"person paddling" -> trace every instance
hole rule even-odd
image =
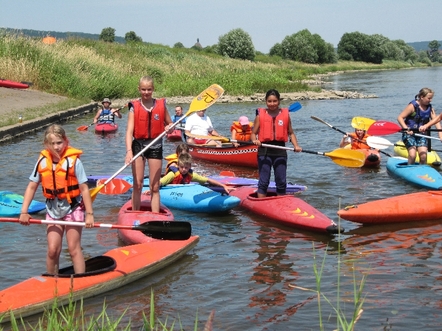
[[[103,108],[100,110],[98,110],[94,118],[93,122],[98,124],[107,123],[111,124],[115,123],[115,116],[119,117],[117,118],[122,118],[122,114],[120,113],[120,109],[112,109],[110,108],[111,102],[109,98],[104,98],[102,102]]]

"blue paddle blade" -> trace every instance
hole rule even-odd
[[[289,107],[289,112],[295,112],[301,109],[302,107],[302,105],[298,102],[296,102],[292,104]]]

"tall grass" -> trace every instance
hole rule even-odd
[[[398,63],[388,62],[378,65],[356,62],[341,62],[329,65],[310,65],[259,54],[255,62],[232,59],[191,49],[184,49],[146,43],[122,44],[83,39],[60,40],[50,45],[45,44],[39,39],[32,39],[24,36],[0,35],[0,71],[3,78],[19,81],[31,81],[36,89],[76,99],[86,98],[98,101],[104,97],[115,98],[133,97],[138,95],[137,86],[140,76],[148,75],[155,78],[157,96],[187,96],[194,95],[213,83],[221,84],[228,95],[250,95],[264,92],[271,88],[275,88],[282,92],[297,92],[311,89],[301,81],[312,75],[339,71],[399,68],[412,67],[409,63]]]

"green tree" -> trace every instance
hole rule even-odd
[[[226,34],[219,37],[218,48],[218,53],[224,56],[229,56],[227,57],[233,58],[253,61],[255,57],[255,49],[251,38],[249,34],[243,30],[238,28],[230,31]]]
[[[433,40],[428,44],[429,52],[428,50],[428,55],[432,62],[439,62],[440,57],[441,57],[439,53],[439,49],[441,45],[437,40]]]
[[[269,55],[272,56],[278,56],[283,57],[283,51],[282,47],[280,43],[277,43],[273,46],[272,46],[269,52]]]
[[[178,42],[174,44],[173,47],[174,48],[185,48],[185,46],[180,42]]]
[[[338,44],[338,55],[340,60],[359,61],[380,64],[385,57],[385,50],[383,46],[388,39],[381,35],[374,35],[370,36],[359,32],[353,32],[351,33],[345,33]]]
[[[98,39],[106,42],[111,42],[111,43],[115,41],[115,29],[110,27],[106,27],[108,28],[103,28],[103,29]]]
[[[125,34],[125,41],[128,42],[142,42],[142,38],[138,36],[137,35],[134,31],[130,31]]]

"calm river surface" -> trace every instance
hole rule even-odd
[[[108,314],[118,317],[127,309],[124,321],[131,319],[134,326],[140,326],[144,310],[148,315],[151,289],[155,294],[155,309],[161,321],[179,319],[186,330],[192,329],[196,315],[203,324],[211,312],[215,311],[214,330],[319,330],[318,302],[314,293],[293,288],[289,285],[312,289],[316,287],[313,263],[321,264],[325,258],[321,287],[324,294],[335,306],[339,294],[340,308],[351,318],[355,276],[358,285],[363,275],[367,276],[363,292],[365,298],[364,311],[357,325],[356,330],[442,330],[442,225],[438,222],[375,226],[365,226],[341,220],[345,232],[340,238],[301,231],[273,224],[264,218],[236,209],[223,216],[173,211],[176,219],[192,222],[194,234],[201,236],[198,245],[178,262],[140,281],[84,302],[86,314],[96,314],[101,311],[104,299],[109,307]],[[342,135],[309,117],[316,116],[345,131],[351,131],[351,118],[358,116],[395,121],[398,114],[423,86],[436,90],[433,105],[442,112],[442,67],[394,71],[358,72],[331,77],[327,89],[350,90],[376,95],[380,98],[351,100],[302,101],[302,109],[290,116],[300,144],[305,149],[326,152],[336,149]],[[300,197],[338,222],[336,211],[342,206],[419,191],[419,189],[392,178],[386,172],[384,155],[380,169],[356,169],[340,167],[326,157],[302,153],[292,153],[289,160],[288,174],[290,182],[308,185],[308,190]],[[12,223],[1,223],[1,252],[0,287],[4,288],[45,271],[45,226],[35,225],[26,228]],[[124,149],[125,116],[120,121],[120,131],[113,136],[101,137],[90,132],[77,132],[76,127],[91,123],[93,114],[65,124],[72,145],[84,151],[83,161],[88,174],[113,174],[124,164]],[[0,181],[1,189],[23,194],[43,139],[40,133],[2,145]],[[254,109],[263,104],[214,104],[207,112],[219,132],[228,135],[230,123],[242,114],[254,118]],[[86,256],[96,256],[121,244],[115,230],[93,229],[84,231],[82,243]],[[128,195],[113,196],[99,195],[94,204],[96,222],[116,222],[118,208],[128,199]],[[336,329],[336,320],[329,304],[321,300],[322,316],[327,330]],[[227,167],[204,163],[196,160],[194,168],[200,173],[214,174]],[[238,176],[257,177],[256,169],[231,168]],[[61,267],[69,263],[69,256],[65,248],[62,253]],[[165,142],[165,154],[174,151],[176,143]],[[387,137],[393,143],[401,138],[397,133]],[[34,324],[37,318],[31,317],[26,320]],[[437,141],[432,147],[442,150]],[[35,199],[43,201],[39,191]]]

